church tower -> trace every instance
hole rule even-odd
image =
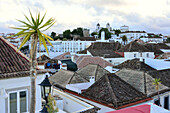
[[[100,25],[99,22],[96,26],[96,32],[99,32],[101,28],[100,29]]]
[[[109,23],[108,24],[107,22],[106,27],[110,32],[111,30],[111,28]]]

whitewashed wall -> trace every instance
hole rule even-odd
[[[154,56],[154,52],[124,52],[124,56],[126,59],[139,58],[150,58],[154,59],[155,55]],[[136,57],[134,57],[134,54],[136,54]],[[149,54],[149,57],[147,57],[147,54]],[[142,53],[142,57],[141,55]]]
[[[91,45],[91,43],[95,42],[93,41],[83,41],[77,40],[79,41],[49,41],[52,43],[53,47],[51,45],[47,44],[47,46],[48,50],[52,52],[57,52],[55,51],[60,52],[68,52],[75,53],[82,50],[86,49],[87,47]],[[41,51],[44,51],[45,50],[44,46],[41,46]],[[29,49],[31,48],[31,44],[29,44]],[[38,46],[39,48],[39,44],[37,44]]]
[[[160,103],[162,106],[163,108],[164,106],[164,98],[168,96],[169,96],[169,111],[170,109],[170,91],[168,92],[166,92],[162,94],[160,94]],[[153,101],[158,99],[158,96],[153,96],[155,97],[151,97],[153,98],[152,103],[153,103],[155,102]]]
[[[0,80],[0,89],[3,89],[1,88],[5,89],[7,96],[8,94],[9,89],[11,91],[15,91],[25,89],[29,90],[28,91],[28,107],[30,103],[30,77],[18,77],[20,78],[16,78],[4,79]],[[43,76],[42,74],[38,76],[37,75],[36,85],[37,83],[36,88],[36,110],[37,112],[41,110],[41,90],[39,85],[37,84],[40,84],[43,80],[45,78],[43,73]],[[9,108],[6,108],[7,101],[8,97],[6,98],[4,98],[2,94],[4,93],[2,92],[1,91],[0,98],[0,107],[1,105],[0,113],[7,113],[7,109]],[[28,109],[29,111],[29,108]]]
[[[134,39],[138,39],[142,36],[148,36],[147,33],[121,33],[119,34],[121,38],[123,35],[127,36],[127,39],[130,39],[132,36]]]
[[[122,63],[127,60],[127,59],[123,57],[124,58],[105,58],[105,60],[113,64],[114,65],[118,65]]]
[[[145,42],[152,41],[150,42],[157,43],[163,43],[163,38],[139,38]]]
[[[89,109],[91,109],[95,107],[82,101],[68,94],[57,89],[54,89],[53,87],[53,95],[57,95],[61,97],[63,100],[63,110],[68,112],[73,113],[74,112],[75,113],[88,110]]]

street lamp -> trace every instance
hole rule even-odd
[[[43,113],[48,113],[47,110],[46,105],[47,107],[48,100],[48,96],[50,92],[51,94],[51,86],[52,86],[49,81],[48,76],[47,74],[45,78],[39,85],[41,86],[41,90],[42,98],[46,100],[46,103],[43,108],[40,112]]]

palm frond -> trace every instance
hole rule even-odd
[[[48,21],[39,28],[40,29],[52,24],[55,20],[52,18],[51,17]]]
[[[32,34],[31,33],[27,35],[26,36],[23,40],[19,48],[20,49],[30,38]]]
[[[48,43],[54,48],[50,41],[49,41],[48,37],[47,37],[43,34]]]
[[[28,22],[32,25],[31,21],[30,21],[26,15],[24,13],[24,15]]]
[[[49,36],[45,34],[44,35],[43,33],[44,37],[46,37],[51,40],[54,41],[52,40],[54,39]]]
[[[48,49],[44,38],[42,38],[42,41],[44,46],[46,50],[48,55],[49,55]]]
[[[40,22],[39,24],[40,26],[43,21],[46,15],[46,13],[45,13]]]
[[[33,26],[23,21],[17,19],[17,21],[18,21],[28,26],[28,28],[33,28]]]
[[[34,19],[30,10],[29,10],[32,21],[32,23],[33,23],[36,28],[37,26],[37,25]]]

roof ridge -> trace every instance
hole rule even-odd
[[[107,83],[109,87],[109,91],[110,90],[112,94],[111,95],[112,100],[114,100],[113,103],[115,104],[115,108],[119,107],[117,105],[117,101],[116,96],[112,88],[108,77],[110,75],[106,74],[105,77]]]
[[[70,78],[68,82],[69,85],[71,82],[71,81],[75,75],[75,71],[72,76]]]

